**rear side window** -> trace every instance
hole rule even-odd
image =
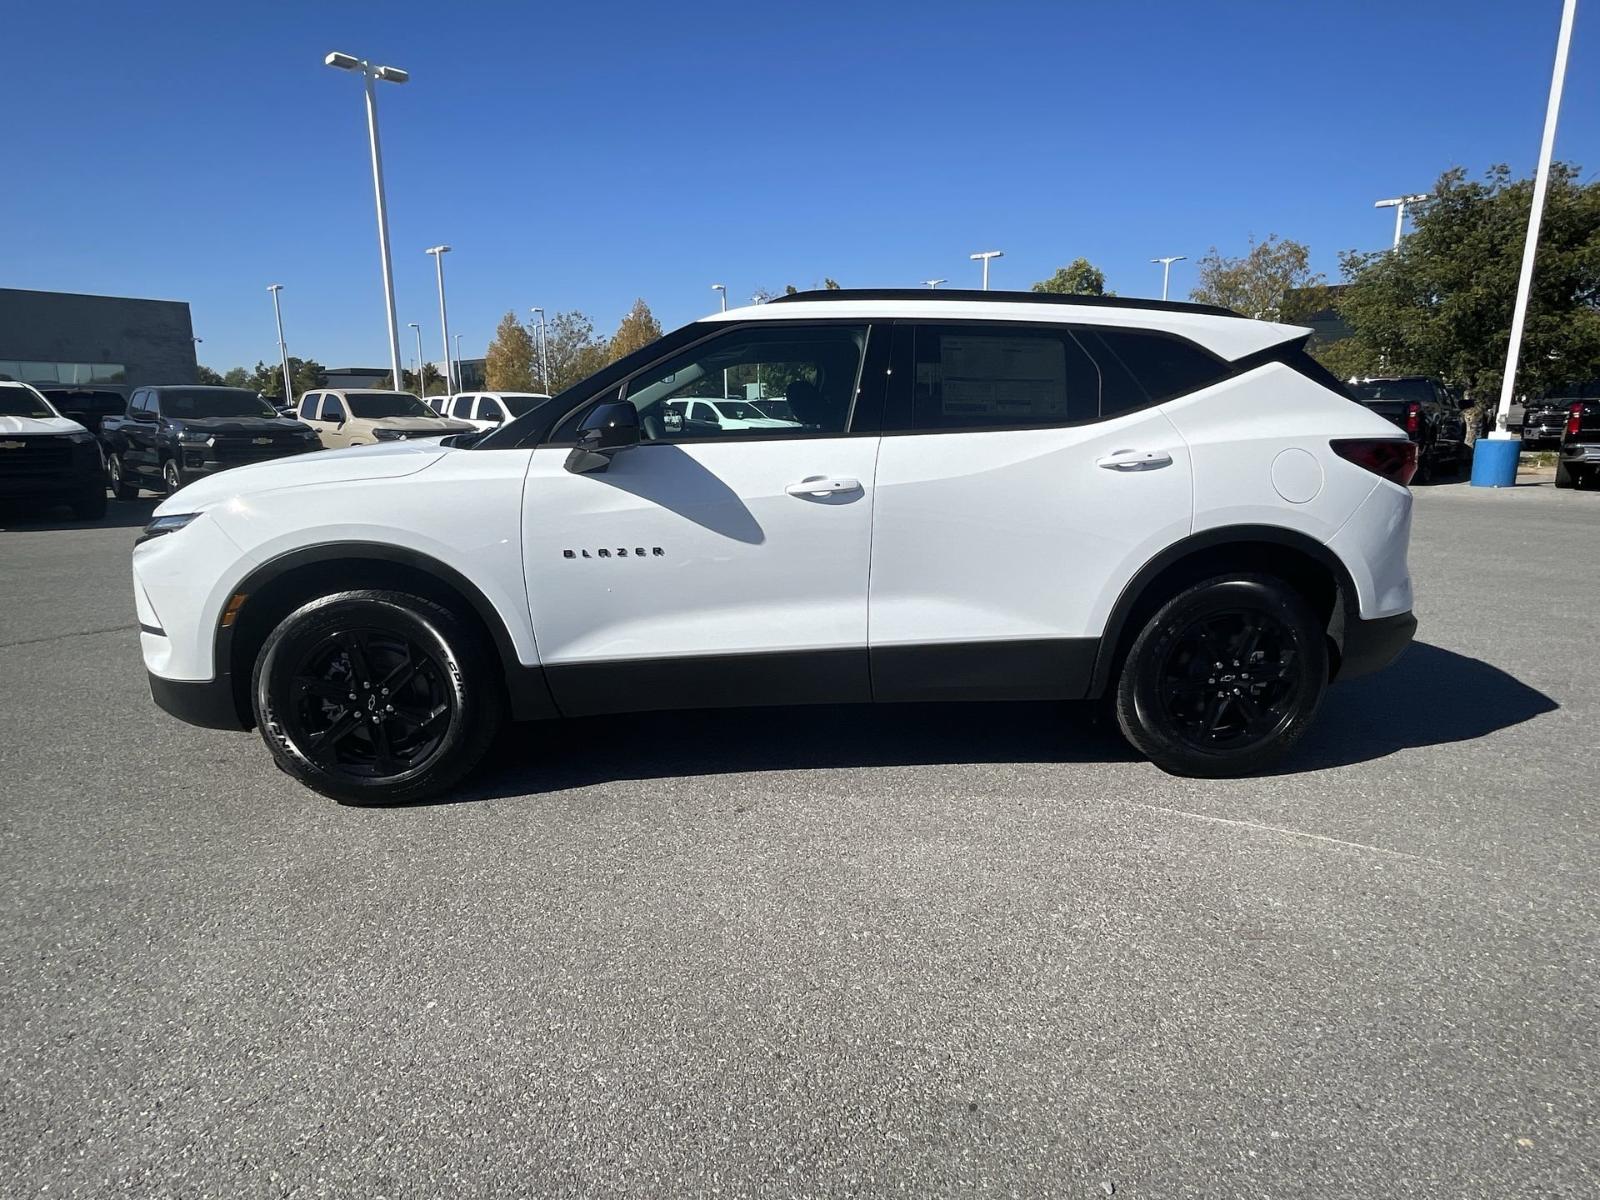
[[[474,397],[470,395],[457,396],[452,403],[449,415],[456,418],[466,419],[471,417]]]
[[[912,368],[913,425],[918,430],[1004,428],[1065,424],[1096,419],[1099,411],[1099,371],[1069,330],[1014,326],[926,325],[915,330]]]
[[[1146,403],[1159,402],[1196,391],[1224,378],[1229,372],[1228,364],[1185,339],[1154,332],[1103,327],[1078,331],[1081,340],[1102,368],[1106,385],[1102,394],[1101,416],[1108,417]]]

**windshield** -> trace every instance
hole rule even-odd
[[[164,389],[159,392],[160,411],[164,417],[180,419],[203,419],[236,417],[275,418],[279,415],[273,407],[254,393],[244,389],[200,388],[196,389]]]
[[[374,392],[370,393],[346,393],[345,398],[354,417],[365,419],[380,419],[392,417],[432,417],[437,415],[414,394],[395,392]]]
[[[501,400],[513,418],[522,416],[545,403],[550,397],[531,396],[503,396]]]
[[[0,416],[46,419],[59,415],[51,409],[47,403],[30,389],[23,387],[0,387]]]
[[[1403,379],[1399,380],[1378,380],[1354,383],[1350,386],[1357,399],[1363,403],[1379,401],[1408,402],[1426,402],[1432,400],[1434,395],[1431,383],[1421,379]]]

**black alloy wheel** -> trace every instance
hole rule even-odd
[[[126,479],[124,465],[119,454],[108,454],[106,461],[106,467],[109,483],[114,496],[119,500],[137,500],[139,490],[138,483],[131,483]]]
[[[432,601],[400,592],[361,590],[321,597],[288,614],[268,638],[254,667],[252,694],[257,724],[279,767],[316,790],[349,804],[394,804],[424,799],[450,788],[478,763],[499,728],[504,708],[503,687],[482,638],[451,611]]]
[[[1324,626],[1303,596],[1285,581],[1266,575],[1244,574],[1197,583],[1163,603],[1139,631],[1124,660],[1115,693],[1116,719],[1130,743],[1158,766],[1173,774],[1203,777],[1234,777],[1260,771],[1282,756],[1301,737],[1314,718],[1329,680],[1328,642]]]
[[[176,460],[170,458],[164,461],[162,468],[162,478],[166,495],[170,496],[180,490],[184,483],[181,470]]]
[[[1302,666],[1292,632],[1272,614],[1259,610],[1240,609],[1215,612],[1200,618],[1170,642],[1157,686],[1163,716],[1177,736],[1194,748],[1211,751],[1228,751],[1251,748],[1276,735],[1293,716]]]

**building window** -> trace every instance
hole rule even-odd
[[[32,383],[65,384],[116,383],[125,382],[126,370],[123,363],[69,363],[19,360],[0,360],[0,377]]]

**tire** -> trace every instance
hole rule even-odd
[[[1573,469],[1569,464],[1558,459],[1555,470],[1554,486],[1559,489],[1569,489],[1579,486],[1579,482]]]
[[[1173,775],[1209,778],[1237,777],[1259,772],[1280,759],[1304,733],[1316,715],[1327,686],[1329,666],[1325,631],[1305,599],[1285,582],[1269,576],[1252,574],[1214,578],[1190,587],[1166,602],[1139,632],[1123,664],[1115,692],[1116,716],[1126,739],[1157,766]]]
[[[185,482],[181,468],[175,459],[169,458],[162,461],[161,472],[165,495],[171,496],[181,489]]]
[[[109,484],[116,499],[126,501],[137,500],[140,488],[137,481],[129,482],[119,454],[109,454],[106,461]]]
[[[78,520],[98,520],[105,517],[108,505],[106,492],[103,485],[97,488],[80,494],[71,501],[71,509]]]
[[[501,725],[505,708],[501,681],[482,639],[451,611],[426,599],[394,591],[362,590],[336,593],[309,602],[287,616],[269,636],[254,666],[251,691],[256,725],[279,767],[316,791],[349,805],[392,805],[424,800],[449,790],[478,764]]]

